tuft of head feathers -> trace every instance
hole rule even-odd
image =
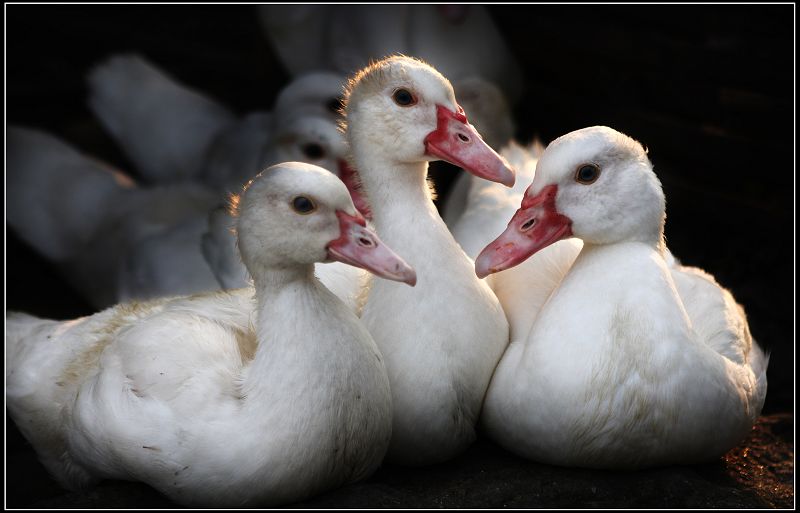
[[[238,217],[239,213],[241,197],[241,193],[229,193],[227,200],[227,212],[233,217]]]
[[[343,120],[339,122],[342,130],[346,130],[346,123],[347,107],[354,98],[379,92],[388,81],[405,77],[409,68],[426,68],[437,75],[444,81],[450,83],[447,79],[427,62],[417,58],[397,53],[378,60],[370,60],[369,64],[357,72],[354,76],[350,78],[344,88],[344,92],[342,112]]]

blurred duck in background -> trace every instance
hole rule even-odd
[[[220,194],[204,185],[192,182],[144,188],[138,185],[127,175],[81,152],[55,137],[39,131],[12,126],[7,129],[7,224],[30,246],[58,267],[67,281],[96,308],[103,308],[125,299],[194,292],[215,287],[216,281],[205,263],[199,250],[198,219],[205,220],[207,213],[221,203]],[[190,237],[197,232],[197,255],[174,254],[174,247],[161,249],[160,242],[169,241],[171,246]],[[163,272],[145,279],[138,259],[152,251]]]
[[[89,74],[89,105],[96,116],[133,163],[144,180],[151,183],[167,183],[194,180],[215,188],[237,192],[243,184],[268,165],[285,161],[302,161],[318,165],[338,174],[339,161],[344,155],[343,139],[336,126],[345,77],[329,72],[309,72],[293,80],[277,95],[272,112],[252,112],[240,118],[212,99],[178,82],[153,64],[138,55],[118,55],[95,67]]]

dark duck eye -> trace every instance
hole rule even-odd
[[[576,172],[575,176],[575,180],[580,183],[585,184],[590,184],[594,182],[599,178],[600,172],[599,167],[593,164],[584,164],[579,166]]]
[[[308,214],[313,212],[316,208],[315,204],[310,198],[303,196],[297,196],[292,201],[292,207],[297,213],[304,214]]]
[[[393,98],[396,103],[401,106],[410,106],[415,104],[416,100],[412,93],[406,89],[400,89],[394,91]]]
[[[325,150],[321,145],[314,143],[305,144],[301,149],[304,155],[308,158],[313,160],[317,160],[325,156]]]

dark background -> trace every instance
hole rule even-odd
[[[572,130],[601,123],[615,128],[646,144],[667,198],[667,242],[673,253],[686,264],[699,266],[714,275],[745,308],[754,338],[771,352],[765,413],[794,411],[794,5],[523,5],[488,7],[524,69],[527,89],[514,109],[518,140],[527,142],[536,134],[546,142]],[[289,79],[263,37],[252,6],[150,6],[108,5],[102,6],[6,5],[6,122],[44,129],[130,172],[136,172],[91,116],[86,103],[85,75],[90,67],[114,53],[136,51],[161,66],[179,80],[209,94],[240,113],[271,107],[274,96]],[[62,320],[90,313],[94,310],[74,293],[53,268],[8,230],[6,242],[6,308]],[[23,458],[34,457],[10,422],[6,448]],[[22,482],[33,477],[24,474],[7,478],[9,501],[26,490]],[[443,199],[453,179],[449,169],[437,168],[434,173]]]

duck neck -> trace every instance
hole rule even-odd
[[[618,246],[630,244],[641,244],[654,250],[664,258],[666,255],[666,244],[664,234],[664,225],[663,219],[657,228],[649,228],[645,227],[634,233],[628,234],[624,239],[611,242],[582,239],[584,243],[582,254],[604,253]]]
[[[275,375],[285,368],[292,368],[298,364],[303,365],[304,354],[314,350],[313,344],[319,337],[330,332],[321,326],[323,317],[314,314],[323,307],[325,299],[315,278],[313,265],[304,266],[270,270],[258,273],[254,278],[257,304],[255,330],[257,349],[242,384],[243,395],[250,399],[274,392],[267,389],[274,386]]]
[[[367,151],[354,151],[353,159],[356,168],[359,172],[362,188],[368,199],[372,211],[373,221],[381,236],[388,244],[392,244],[392,233],[395,226],[405,227],[406,232],[409,224],[414,223],[422,217],[439,217],[434,203],[431,189],[427,181],[428,162],[423,160],[415,162],[400,162],[383,159]]]
[[[308,264],[306,265],[297,265],[291,266],[262,268],[254,274],[253,280],[256,291],[256,295],[260,307],[263,303],[267,303],[279,292],[288,287],[290,290],[301,285],[314,285],[314,264]],[[248,265],[248,270],[252,267]]]
[[[611,304],[612,300],[609,291],[618,290],[623,292],[627,289],[619,284],[641,279],[640,271],[649,273],[651,268],[647,264],[649,258],[654,252],[663,256],[663,245],[654,240],[627,240],[613,243],[593,243],[585,241],[578,256],[562,282],[571,284],[572,289],[581,290],[580,295],[585,296],[590,295],[595,292],[587,292],[584,287],[604,292],[598,297],[603,297]]]

